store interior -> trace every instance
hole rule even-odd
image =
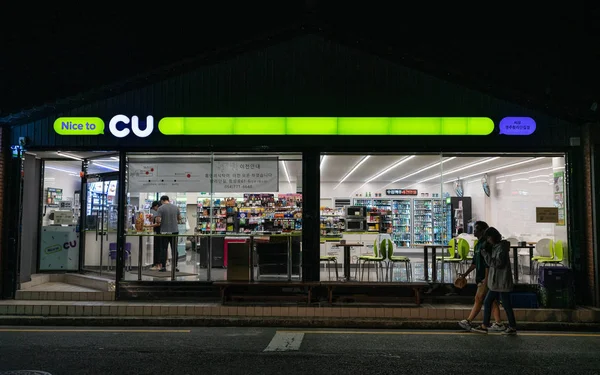
[[[337,245],[340,241],[357,242],[365,245],[351,249],[352,275],[360,256],[373,255],[375,245],[386,239],[391,239],[394,255],[408,257],[412,267],[397,266],[383,274],[381,268],[369,267],[355,277],[373,281],[406,281],[422,279],[426,266],[431,273],[431,264],[424,265],[422,244],[445,243],[459,236],[474,245],[473,222],[482,220],[497,228],[511,242],[541,243],[562,241],[565,250],[563,264],[567,264],[566,189],[563,155],[501,155],[439,154],[371,155],[345,154],[341,155],[322,155],[320,169],[321,257],[334,257],[341,278],[343,262],[343,249]],[[133,154],[128,154],[127,220],[127,253],[125,279],[139,280],[138,263],[142,262],[141,280],[169,280],[172,273],[160,274],[150,269],[153,262],[154,237],[145,235],[140,241],[139,230],[139,217],[146,225],[151,221],[150,208],[152,202],[165,194],[178,206],[184,219],[181,223],[176,252],[171,248],[168,268],[176,258],[176,280],[228,280],[234,271],[227,263],[227,247],[242,235],[253,236],[268,243],[256,258],[271,259],[272,264],[255,264],[255,279],[300,279],[300,274],[302,218],[302,159],[300,154]],[[41,271],[74,271],[79,265],[79,249],[73,249],[57,262],[57,255],[43,243],[44,231],[63,230],[67,244],[77,233],[80,212],[78,195],[82,188],[80,175],[83,160],[89,158],[88,177],[94,176],[84,188],[86,207],[81,236],[85,236],[84,270],[114,278],[117,210],[117,183],[118,159],[114,153],[40,152],[29,155],[44,161],[44,170],[42,227],[39,250]],[[153,180],[146,184],[143,178],[153,165],[169,171],[168,176],[199,175],[197,183],[163,183]],[[247,179],[260,175],[251,168],[260,163],[265,173],[258,184],[232,178],[226,170],[231,161],[238,162],[237,168],[248,168]],[[451,262],[437,270],[439,277],[449,282],[455,273],[469,263]],[[536,208],[558,208],[558,222],[541,222]],[[523,264],[520,282],[533,282],[528,273],[529,252],[519,251],[518,262]],[[322,261],[321,280],[330,280],[336,277],[332,262]],[[292,261],[273,266],[282,255],[292,254]],[[547,246],[539,246],[534,253],[546,256],[551,249]],[[279,234],[294,237],[288,243],[277,244]],[[220,170],[224,181],[217,181]],[[212,259],[207,256],[209,246]]]

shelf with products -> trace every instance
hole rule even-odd
[[[335,208],[321,207],[320,214],[320,225],[321,235],[326,236],[330,236],[340,234],[345,230],[345,216],[343,208]]]
[[[411,221],[411,199],[399,199],[397,200],[393,200],[392,205],[392,219],[393,223],[392,228],[392,238],[397,247],[410,247],[411,245],[412,228]]]
[[[373,199],[373,206],[372,210],[378,213],[380,217],[379,219],[380,225],[379,231],[382,233],[393,233],[393,224],[392,203],[392,199]]]
[[[449,235],[451,232],[452,219],[451,210],[451,206],[447,204],[445,199],[434,199],[432,203],[433,229],[433,241],[436,243],[445,243],[449,241]]]
[[[197,231],[209,231],[235,233],[245,233],[271,231],[282,232],[302,230],[302,199],[300,194],[281,194],[277,197],[273,194],[244,194],[242,198],[228,198],[198,199],[197,226]]]
[[[371,209],[373,206],[373,201],[372,199],[364,198],[354,198],[354,206],[365,207],[367,208],[367,210]]]
[[[433,242],[433,222],[432,199],[413,199],[413,206],[414,208],[413,217],[414,222],[413,241],[414,245],[429,244]]]
[[[380,213],[376,211],[368,211],[366,217],[367,231],[370,232],[380,232],[380,231],[382,227],[381,218],[382,218]]]
[[[241,203],[237,198],[214,198],[212,199],[199,197],[197,201],[197,222],[196,231],[201,232],[235,232],[237,222],[238,208]]]

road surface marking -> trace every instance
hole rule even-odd
[[[268,346],[264,350],[264,352],[296,351],[298,351],[304,337],[304,332],[298,332],[292,331],[286,332],[278,331],[274,336]]]
[[[467,332],[439,331],[299,331],[289,330],[287,331],[281,330],[276,333],[292,333],[315,334],[333,334],[360,335],[465,335],[474,334]],[[558,337],[600,337],[600,333],[568,333],[534,332],[519,332],[517,336],[535,336]]]
[[[142,329],[140,330],[132,329],[69,329],[0,329],[0,332],[20,332],[43,333],[190,333],[192,330],[160,330]]]

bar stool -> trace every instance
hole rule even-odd
[[[331,266],[332,262],[335,268],[336,280],[339,280],[338,268],[337,257],[335,256],[320,256],[320,262],[326,262],[326,267],[328,271],[329,280],[331,280]]]

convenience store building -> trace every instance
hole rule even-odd
[[[591,209],[585,202],[585,167],[580,126],[436,78],[312,33],[282,37],[227,59],[168,69],[158,80],[146,78],[124,85],[100,89],[82,99],[59,103],[51,110],[40,108],[2,120],[5,173],[2,246],[2,297],[11,299],[20,285],[39,273],[84,272],[115,280],[117,298],[128,298],[125,288],[172,280],[192,283],[225,281],[232,272],[225,249],[241,235],[257,237],[257,261],[271,259],[250,275],[253,280],[276,278],[314,283],[331,277],[322,256],[334,256],[342,274],[344,261],[339,240],[357,241],[365,246],[350,250],[353,268],[361,255],[373,252],[373,243],[389,238],[394,244],[394,253],[412,257],[412,280],[435,271],[420,257],[422,245],[448,241],[461,232],[469,234],[474,220],[484,220],[517,242],[561,241],[565,248],[564,263],[574,269],[579,302],[590,304],[597,298],[597,277],[589,272],[596,253],[584,228]],[[170,252],[173,272],[166,277],[151,270],[151,239],[139,237],[135,229],[136,218],[149,213],[149,205],[165,193],[184,215],[177,248]],[[350,220],[348,207],[364,207],[364,220]],[[411,281],[399,270],[391,272],[392,281]],[[365,277],[376,278],[381,275],[368,267]],[[554,218],[540,220],[544,208]],[[47,238],[63,238],[58,247]],[[521,279],[534,284],[524,270]],[[527,255],[520,254],[518,259],[528,265]],[[289,260],[279,260],[289,249]],[[452,283],[447,274],[442,282]],[[453,268],[440,267],[451,274]]]

